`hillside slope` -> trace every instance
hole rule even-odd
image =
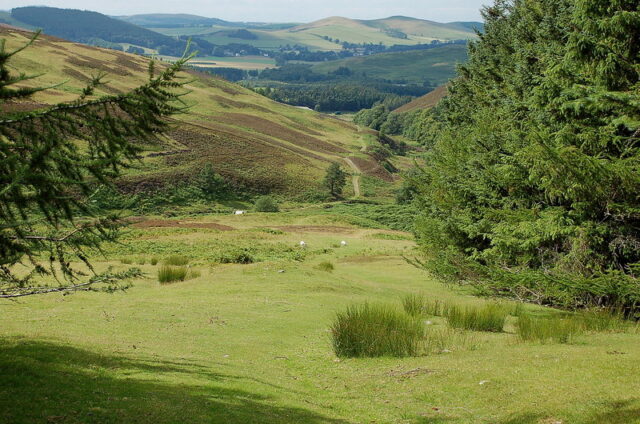
[[[467,56],[467,45],[449,44],[427,50],[420,50],[404,52],[383,53],[369,56],[353,57],[335,61],[317,63],[312,68],[314,72],[327,73],[335,71],[341,67],[346,67],[357,74],[365,73],[369,77],[380,79],[397,80],[403,80],[410,83],[423,83],[427,78],[431,84],[442,85],[455,75],[455,68],[457,64],[466,62]]]
[[[150,146],[141,165],[129,171],[118,183],[126,190],[144,190],[166,185],[172,185],[195,176],[205,163],[211,163],[215,170],[236,184],[254,191],[270,191],[298,193],[318,187],[324,173],[330,162],[352,155],[376,166],[370,157],[359,152],[364,134],[358,134],[356,127],[348,123],[309,111],[276,103],[234,84],[197,73],[184,76],[193,80],[186,86],[191,92],[185,99],[191,107],[189,113],[176,117],[176,124],[161,144]],[[109,84],[101,88],[102,94],[123,92],[143,83],[147,77],[148,60],[144,57],[69,42],[43,35],[34,45],[17,55],[11,63],[20,72],[45,74],[36,80],[38,85],[48,85],[67,81],[64,85],[39,94],[34,99],[34,106],[73,99],[94,73],[107,72]],[[0,38],[6,38],[9,49],[20,46],[28,40],[30,33],[9,28],[0,28]],[[374,175],[381,168],[373,166],[371,171]]]
[[[408,112],[419,109],[425,109],[434,107],[438,102],[448,94],[448,84],[437,87],[437,88],[423,96],[419,97],[395,110],[393,112],[399,113],[403,113]]]

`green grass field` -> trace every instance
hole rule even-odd
[[[640,423],[640,335],[637,330],[586,335],[568,344],[520,342],[510,317],[503,333],[464,332],[465,343],[454,342],[441,352],[412,358],[338,359],[332,351],[329,330],[335,314],[355,302],[382,302],[399,307],[405,294],[422,293],[428,298],[465,305],[487,304],[463,289],[443,284],[401,258],[416,253],[410,235],[381,228],[360,228],[353,217],[314,207],[275,214],[218,215],[137,222],[119,245],[107,246],[107,258],[95,256],[98,269],[138,266],[146,273],[127,293],[41,296],[0,304],[2,319],[0,330],[0,422],[13,423],[348,423]],[[161,285],[156,278],[165,258],[176,254],[189,259],[188,267],[201,275],[182,282]],[[242,248],[254,258],[254,264],[219,264],[221,255]],[[530,305],[526,309],[543,315],[550,311]],[[432,326],[445,329],[444,321],[435,317]],[[303,251],[297,244],[303,239],[309,247]],[[213,224],[227,226],[221,232]]]

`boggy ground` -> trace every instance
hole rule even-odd
[[[414,358],[338,359],[332,352],[328,329],[336,312],[357,301],[399,303],[403,294],[422,292],[433,298],[468,303],[484,302],[463,289],[442,284],[401,258],[415,253],[410,235],[392,231],[354,226],[341,217],[306,210],[275,214],[164,219],[156,217],[145,225],[132,225],[121,245],[108,246],[109,259],[96,257],[98,268],[139,266],[146,274],[127,293],[36,297],[0,304],[0,423],[268,423],[632,423],[640,421],[640,335],[637,331],[592,335],[566,345],[519,342],[508,324],[505,334],[469,333],[470,343],[446,349],[444,353]],[[157,268],[148,262],[174,254],[185,255],[201,277],[164,286],[157,283]],[[221,255],[239,249],[249,253],[256,263],[216,265]],[[332,261],[336,269],[331,273],[315,268],[320,261]],[[309,245],[304,251],[297,246],[302,239]]]

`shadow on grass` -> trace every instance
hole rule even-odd
[[[598,403],[601,405],[597,412],[580,419],[578,422],[582,424],[627,424],[640,422],[640,397],[639,399]],[[561,419],[555,420],[543,414],[526,413],[521,415],[513,416],[506,420],[500,422],[500,424],[534,424],[558,422],[570,422]]]
[[[12,339],[0,341],[0,423],[212,423],[265,423],[347,424],[346,421],[333,419],[303,408],[283,406],[270,397],[243,390],[224,387],[224,382],[239,381],[240,377],[213,373],[201,366],[182,362],[141,361],[120,357],[106,356],[78,348],[40,341],[18,341]],[[177,372],[185,384],[171,383]],[[153,372],[153,381],[148,379]]]

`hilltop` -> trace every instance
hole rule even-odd
[[[211,163],[214,169],[235,185],[256,192],[284,192],[294,194],[316,189],[329,163],[350,156],[364,168],[364,173],[389,179],[390,175],[369,156],[359,151],[369,134],[360,134],[354,125],[313,112],[277,103],[237,85],[191,70],[187,76],[192,81],[186,86],[191,92],[186,99],[191,108],[188,114],[178,116],[175,126],[159,144],[148,147],[140,166],[131,170],[117,182],[125,191],[137,191],[173,185],[190,178],[200,170],[205,163]],[[44,74],[35,82],[39,85],[51,85],[66,81],[64,85],[39,94],[34,98],[35,106],[73,99],[86,84],[90,76],[100,71],[107,73],[109,83],[100,90],[99,94],[111,94],[123,92],[143,83],[147,76],[148,59],[141,56],[69,42],[48,36],[42,36],[33,45],[14,58],[13,65],[26,74]],[[9,28],[0,28],[0,37],[7,39],[7,48],[12,49],[25,43],[32,34]]]
[[[375,20],[359,20],[342,17],[331,17],[313,22],[284,28],[261,28],[257,26],[245,25],[255,35],[255,39],[246,41],[246,43],[259,48],[274,50],[287,45],[296,45],[315,51],[338,51],[342,49],[342,43],[361,44],[367,43],[380,44],[388,46],[426,44],[437,41],[467,40],[477,38],[473,28],[482,25],[474,23],[440,23],[408,17],[393,17]],[[176,28],[173,24],[167,25],[158,25],[154,30],[169,35],[196,35],[214,44],[229,44],[238,41],[225,33],[229,26],[221,25],[209,28],[197,27]]]

